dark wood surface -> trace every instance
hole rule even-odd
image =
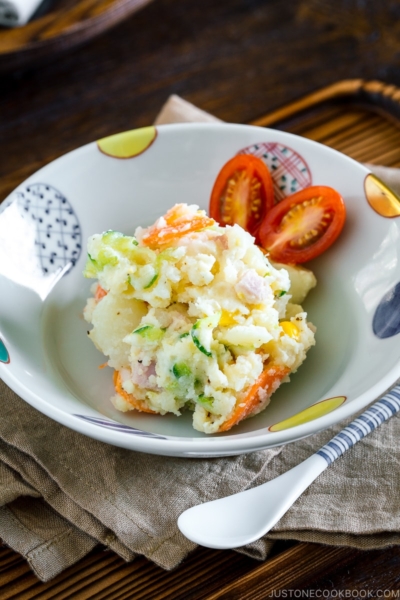
[[[83,46],[49,56],[39,66],[9,71],[0,75],[0,201],[31,173],[65,152],[106,135],[151,123],[168,96],[174,92],[226,121],[270,124],[322,142],[361,160],[400,167],[400,131],[396,115],[391,120],[385,112],[385,102],[378,103],[383,115],[373,111],[364,98],[346,96],[316,105],[308,99],[306,112],[299,113],[299,106],[294,101],[322,87],[344,79],[380,80],[400,87],[400,4],[396,1],[293,0],[285,3],[280,0],[202,0],[155,0],[122,23]],[[400,551],[398,547],[367,551],[292,542],[279,542],[269,559],[262,564],[238,553],[198,549],[173,572],[165,572],[142,557],[129,564],[100,547],[49,583],[40,583],[20,556],[5,547],[0,548],[0,599],[61,598],[212,600],[259,600],[281,594],[308,593],[308,597],[338,598],[341,591],[354,598],[383,597],[384,590],[400,590]]]
[[[8,28],[0,26],[0,72],[9,71],[24,66],[39,65],[42,60],[48,57],[54,59],[57,54],[64,53],[72,47],[77,46],[107,30],[123,20],[147,4],[151,0],[79,0],[45,0],[38,10],[32,17],[31,21],[23,27]]]
[[[0,548],[0,600],[8,600],[92,599],[105,600],[264,600],[269,597],[284,598],[322,598],[333,599],[342,597],[361,598],[388,598],[391,592],[394,599],[400,586],[400,548],[395,547],[384,550],[363,551],[345,548],[325,547],[315,544],[298,543],[292,545],[279,543],[274,555],[267,562],[260,563],[231,551],[215,551],[199,549],[174,571],[166,572],[143,558],[139,558],[129,565],[110,552],[97,548],[75,566],[68,569],[50,582],[41,583],[31,573],[25,560],[7,548]]]

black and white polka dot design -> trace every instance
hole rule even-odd
[[[81,228],[77,217],[70,203],[57,189],[50,185],[41,183],[27,185],[23,191],[19,190],[2,209],[4,209],[13,202],[17,203],[21,214],[24,218],[34,222],[36,230],[35,241],[35,250],[44,274],[52,273],[69,265],[71,269],[76,264],[81,252],[82,241]]]

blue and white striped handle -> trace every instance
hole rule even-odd
[[[334,437],[316,453],[325,459],[328,465],[329,465],[355,444],[373,431],[392,416],[400,410],[400,385],[398,385],[353,421]]]

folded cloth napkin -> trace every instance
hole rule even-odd
[[[21,26],[26,24],[41,4],[42,4],[43,0],[0,0],[0,24],[9,27]]]
[[[166,569],[174,568],[196,546],[181,534],[177,527],[177,518],[182,511],[195,504],[237,492],[272,479],[304,460],[324,444],[348,422],[342,422],[326,431],[288,445],[236,457],[209,459],[188,459],[153,456],[109,446],[70,430],[44,416],[22,400],[0,381],[0,397],[2,416],[0,423],[0,537],[10,546],[25,557],[38,577],[46,581],[87,554],[96,544],[101,543],[128,561],[141,554]],[[268,535],[238,551],[259,559],[267,557],[275,539],[288,539],[351,546],[363,549],[378,548],[400,543],[400,476],[398,467],[400,463],[400,418],[394,416],[323,473],[299,499]],[[174,95],[167,101],[155,123],[215,120],[210,116]],[[400,184],[400,173],[394,170],[379,171],[379,177],[393,176],[393,183]]]

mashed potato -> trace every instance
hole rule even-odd
[[[88,260],[84,275],[97,279],[84,311],[85,319],[93,326],[89,334],[96,347],[108,357],[108,365],[115,370],[114,380],[117,394],[111,399],[117,409],[122,411],[139,410],[151,413],[180,415],[183,409],[193,410],[193,428],[206,433],[225,432],[244,418],[258,413],[266,407],[272,394],[304,361],[307,351],[314,343],[314,329],[299,303],[316,283],[313,275],[309,270],[290,267],[291,274],[281,265],[273,265],[255,244],[252,236],[237,225],[221,228],[196,207],[181,204],[174,207],[149,228],[136,230],[134,238],[112,231],[94,235],[88,240]],[[291,277],[294,281],[296,298],[291,299]]]

